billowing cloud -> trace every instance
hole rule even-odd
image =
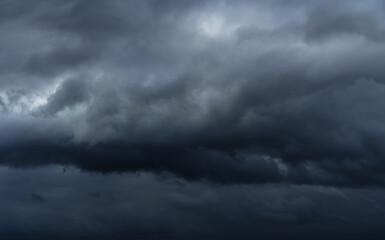
[[[12,166],[36,166],[44,164],[71,164],[90,171],[111,172],[138,171],[169,172],[190,180],[204,179],[221,183],[262,183],[285,182],[311,184],[356,186],[384,184],[385,165],[382,160],[385,154],[382,145],[385,135],[382,101],[385,95],[383,67],[380,60],[385,56],[383,18],[381,10],[385,6],[379,1],[370,1],[364,4],[359,1],[337,1],[332,4],[315,1],[295,1],[289,5],[283,1],[196,1],[188,3],[177,1],[41,1],[30,3],[19,1],[1,1],[0,74],[0,121],[2,132],[0,139],[0,163]]]
[[[385,110],[385,71],[382,63],[385,56],[384,1],[256,0],[199,0],[193,1],[171,0],[33,0],[0,0],[0,239],[284,239],[383,239],[385,168]]]

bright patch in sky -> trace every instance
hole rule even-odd
[[[230,37],[233,33],[239,26],[222,15],[213,13],[209,14],[206,14],[198,18],[197,23],[197,29],[199,33],[203,36],[210,38],[221,38]]]
[[[0,91],[0,100],[4,105],[3,109],[4,107],[8,113],[17,114],[29,114],[34,111],[48,103],[49,97],[56,92],[59,87],[64,80],[60,78],[60,79],[56,80],[53,85],[49,86],[45,89],[38,92],[27,92],[22,94],[18,94],[12,93],[8,91]]]
[[[223,33],[225,29],[223,17],[218,16],[214,15],[208,15],[210,16],[206,16],[201,19],[200,20],[198,24],[199,29],[202,34],[207,36],[210,37],[216,37]]]

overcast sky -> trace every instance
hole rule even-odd
[[[383,239],[385,219],[385,29],[385,2],[381,0],[190,0],[0,0],[0,239],[11,239],[128,239],[343,239]]]

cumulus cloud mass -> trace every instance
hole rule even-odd
[[[381,239],[381,225],[385,223],[384,213],[385,181],[385,69],[382,61],[385,57],[385,3],[380,0],[357,1],[285,0],[198,0],[194,1],[182,0],[0,0],[0,162],[1,176],[0,233],[6,239],[49,239],[61,237],[68,239],[254,239],[258,236],[262,239]]]

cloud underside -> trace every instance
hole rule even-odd
[[[345,237],[356,240],[368,238],[379,239],[383,238],[384,204],[385,191],[381,188],[359,189],[296,185],[287,186],[280,184],[246,185],[222,185],[188,181],[146,173],[132,174],[88,174],[74,168],[49,167],[29,169],[14,169],[0,167],[0,182],[13,182],[0,188],[0,211],[4,213],[0,217],[0,233],[7,239],[18,239],[22,238],[35,239],[147,239],[253,239],[258,238],[269,239],[304,239],[310,236],[314,239],[340,239]]]
[[[171,173],[189,180],[206,180],[224,184],[241,183],[271,183],[284,182],[319,185],[344,186],[384,185],[385,158],[385,114],[383,105],[385,93],[383,60],[385,56],[385,29],[382,2],[338,1],[327,3],[319,1],[293,1],[290,5],[283,1],[196,1],[192,2],[148,0],[144,1],[40,1],[29,2],[17,1],[0,1],[0,52],[0,164],[17,167],[31,167],[53,164],[73,165],[85,170],[102,172],[149,171],[157,173]]]

